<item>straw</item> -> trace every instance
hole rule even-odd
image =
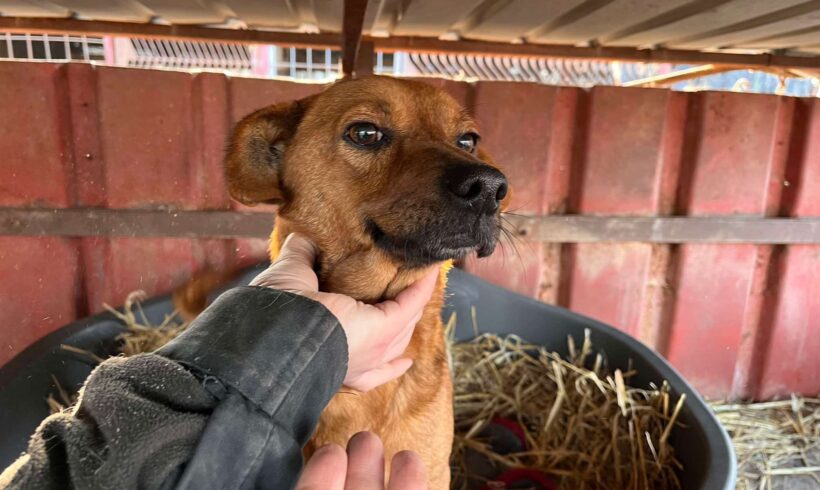
[[[677,420],[686,398],[682,396],[675,401],[667,383],[656,389],[639,389],[629,386],[634,370],[607,372],[603,357],[593,352],[589,331],[585,333],[584,342],[579,351],[573,339],[568,339],[569,355],[565,358],[540,346],[531,344],[514,335],[503,337],[483,333],[470,342],[451,343],[455,407],[455,438],[453,462],[455,488],[465,489],[483,485],[499,485],[466,473],[470,462],[479,453],[500,470],[504,468],[527,468],[538,469],[553,478],[559,488],[586,489],[681,489],[676,470],[680,465],[668,440],[680,425]],[[492,420],[498,417],[520,422],[527,444],[526,450],[517,453],[497,454],[491,450],[491,441],[482,438],[482,432]],[[669,399],[676,403],[674,410],[669,415]],[[447,329],[452,333],[454,322],[452,317]]]
[[[792,395],[791,399],[749,404],[713,403],[712,408],[732,439],[738,462],[737,490],[746,490],[770,488],[787,489],[820,488],[820,398],[808,398]]]

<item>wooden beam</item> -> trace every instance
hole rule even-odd
[[[628,87],[649,87],[664,86],[679,82],[710,75],[734,70],[738,69],[736,67],[719,65],[708,64],[644,78],[638,79],[621,84],[621,86]],[[766,70],[771,70],[767,66]]]
[[[782,244],[820,244],[820,219],[815,218],[803,219],[777,218],[716,217],[617,217],[595,216],[542,216],[538,217],[510,216],[508,220],[516,227],[519,235],[533,241],[571,243],[618,242],[672,243]]]
[[[265,237],[270,235],[274,220],[274,214],[259,212],[133,210],[95,209],[34,209],[0,208],[0,235],[51,236],[169,237],[192,238],[210,237],[215,238]]]
[[[356,75],[357,61],[362,34],[364,19],[367,6],[367,0],[344,0],[344,9],[342,31],[342,65],[344,76],[352,76]],[[371,58],[371,67],[372,65],[372,56]],[[370,71],[372,74],[372,67]]]
[[[803,56],[764,54],[747,54],[666,49],[639,49],[624,47],[580,47],[565,45],[531,44],[518,44],[471,40],[445,41],[431,38],[409,37],[374,37],[364,36],[361,40],[372,42],[375,49],[388,52],[405,51],[435,53],[448,53],[528,57],[541,57],[610,60],[655,63],[671,63],[718,64],[749,68],[770,67],[820,69],[820,56]],[[0,31],[16,33],[61,33],[106,36],[131,36],[164,39],[172,39],[242,43],[267,43],[301,47],[335,48],[341,45],[342,37],[335,34],[310,34],[249,30],[236,30],[205,27],[77,20],[70,19],[0,17]]]
[[[770,66],[800,68],[820,68],[820,56],[794,56],[767,54],[747,54],[668,49],[638,49],[626,47],[609,47],[605,46],[583,47],[564,45],[538,44],[517,44],[466,40],[454,41],[445,41],[429,38],[407,37],[391,37],[375,41],[376,47],[384,51],[406,51],[436,53],[466,53],[482,55],[525,57],[543,57],[624,61],[651,63],[686,63],[701,64],[710,63],[752,68],[762,66]]]
[[[507,217],[519,235],[533,241],[559,243],[632,242],[665,243],[820,244],[820,218],[797,219],[781,218],[713,217],[665,217],[553,216],[515,216]],[[0,235],[25,236],[98,236],[216,238],[268,237],[273,226],[274,214],[263,212],[85,209],[36,209],[0,208]]]

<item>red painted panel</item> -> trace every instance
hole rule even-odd
[[[650,215],[655,213],[655,196],[658,191],[657,184],[663,137],[665,128],[663,122],[665,118],[670,92],[656,89],[627,89],[612,87],[594,87],[590,95],[588,132],[583,150],[584,160],[581,181],[578,212],[583,214]]]
[[[236,123],[245,115],[269,105],[299,99],[319,92],[323,89],[324,85],[246,78],[231,78],[230,83],[231,109],[231,120]]]
[[[190,155],[191,184],[194,201],[198,209],[230,209],[230,198],[228,194],[223,167],[226,140],[231,128],[229,83],[227,78],[221,74],[203,73],[194,77],[191,96],[193,125],[192,129]]]
[[[775,320],[768,344],[764,348],[766,354],[759,389],[755,396],[763,399],[795,392],[810,394],[820,393],[820,309],[820,246],[789,246],[782,260],[779,301],[776,306]],[[790,201],[790,214],[801,217],[820,217],[820,104],[817,100],[805,99],[799,100],[795,119],[798,123],[795,128],[796,135],[792,140],[791,158],[794,166],[785,178],[792,180],[788,189],[792,193],[784,198]]]
[[[623,243],[621,244],[574,244],[573,269],[566,273],[571,274],[569,304],[570,309],[605,322],[637,337],[641,302],[648,272],[651,245],[638,243]]]
[[[665,152],[665,134],[670,130],[665,123],[673,95],[669,91],[650,89],[623,89],[612,87],[594,87],[591,92],[587,112],[589,117],[584,141],[576,157],[579,168],[573,200],[578,203],[573,210],[584,214],[615,215],[650,215],[657,214]],[[649,278],[652,246],[648,244],[620,243],[616,244],[577,244],[572,247],[572,269],[565,272],[570,275],[569,308],[613,325],[637,337],[642,310],[642,301]],[[680,125],[683,114],[673,113],[668,125]]]
[[[655,214],[820,216],[820,104],[816,100],[729,93],[682,94],[656,90],[597,88],[590,91],[513,83],[465,83],[425,80],[443,88],[476,113],[485,144],[510,177],[516,196],[511,211],[524,214],[563,213],[649,215]],[[747,245],[549,244],[516,242],[517,252],[506,242],[490,259],[466,261],[466,269],[519,292],[569,307],[618,326],[661,350],[706,396],[779,396],[794,390],[816,395],[820,361],[817,331],[820,326],[820,246],[762,247]],[[73,65],[0,63],[0,109],[5,117],[0,119],[0,205],[27,206],[109,205],[115,207],[173,206],[193,209],[234,207],[226,194],[221,166],[224,140],[233,122],[267,104],[297,99],[321,90],[322,86],[274,81]],[[131,290],[143,288],[152,294],[168,291],[203,266],[244,265],[267,257],[267,240],[114,239],[88,238],[80,240],[2,237],[0,243],[0,358],[1,363],[39,337],[87,309],[98,310],[103,301],[118,305]],[[86,292],[76,286],[84,277]]]
[[[490,258],[478,259],[473,255],[469,256],[465,261],[463,268],[471,273],[479,276],[498,285],[527,296],[537,297],[542,273],[542,244],[525,242],[517,245],[514,250],[508,243],[500,243],[495,253]]]
[[[438,78],[426,77],[411,78],[412,79],[426,83],[447,92],[451,96],[468,111],[473,112],[472,101],[474,94],[474,85],[466,83]]]
[[[189,131],[192,123],[191,104],[192,76],[184,73],[115,68],[97,68],[98,98],[102,153],[106,170],[106,192],[109,207],[153,207],[163,204],[184,208],[192,208],[191,198],[192,192],[188,166],[190,155]]]
[[[707,397],[720,398],[727,396],[730,391],[741,337],[741,327],[755,261],[755,247],[748,245],[684,245],[679,250],[680,270],[676,289],[677,295],[667,356],[676,368]]]
[[[63,207],[68,206],[71,200],[70,152],[65,137],[65,75],[64,66],[52,64],[0,62],[0,147],[2,162],[0,169],[0,206],[34,206]]]
[[[98,302],[113,305],[121,305],[129,293],[136,290],[144,290],[149,296],[168,292],[182,284],[192,276],[198,265],[194,258],[192,240],[172,238],[159,239],[133,238],[111,238],[107,246],[107,256],[106,273],[98,298]]]
[[[668,354],[669,359],[706,397],[722,397],[738,393],[732,388],[735,376],[745,379],[748,366],[738,358],[739,353],[755,347],[741,343],[754,341],[754,335],[744,335],[744,325],[750,325],[747,310],[755,294],[758,247],[746,245],[682,245],[680,249],[677,294]],[[761,216],[767,212],[769,201],[769,185],[776,145],[783,142],[776,140],[778,97],[715,92],[694,94],[688,129],[688,140],[683,164],[682,207],[693,215],[742,213]],[[754,357],[744,353],[744,359]]]
[[[774,397],[783,397],[793,392],[802,393],[809,395],[820,393],[820,309],[820,246],[801,246],[790,246],[783,259],[785,263],[782,270],[781,283],[781,292],[776,309],[774,327],[768,343],[764,348],[766,354],[759,388],[755,394],[757,399],[768,399]]]
[[[557,88],[531,84],[515,84],[484,82],[475,87],[475,104],[473,110],[482,138],[482,144],[507,176],[513,193],[513,199],[508,211],[516,213],[543,213],[548,204],[545,194],[553,117]],[[465,269],[497,284],[527,295],[539,297],[543,274],[542,257],[542,245],[521,240],[497,249],[493,256],[479,260],[472,258],[465,263]],[[520,124],[523,119],[528,124]]]
[[[475,114],[482,138],[482,144],[501,167],[509,180],[513,193],[513,200],[509,210],[518,213],[543,213],[545,206],[544,190],[546,183],[546,175],[553,107],[557,88],[540,85],[485,82],[476,85]]]
[[[37,340],[76,318],[76,293],[79,284],[78,255],[75,241],[61,238],[28,238],[0,236],[0,285],[0,366]]]
[[[692,94],[694,106],[689,124],[688,159],[688,192],[683,203],[690,215],[727,214],[747,214],[759,216],[764,213],[770,159],[773,151],[772,140],[779,100],[777,96],[718,92]]]

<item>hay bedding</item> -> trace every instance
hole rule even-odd
[[[820,488],[820,398],[805,398],[793,395],[789,400],[776,401],[748,404],[713,404],[713,410],[732,438],[738,461],[738,481],[736,486],[738,490],[766,489],[803,490]]]
[[[569,356],[565,358],[540,346],[530,344],[513,335],[502,338],[491,334],[480,335],[472,341],[452,344],[456,429],[453,457],[456,488],[480,488],[482,483],[496,489],[490,482],[479,482],[469,475],[471,452],[483,454],[487,460],[505,468],[536,468],[550,476],[560,489],[679,489],[680,484],[674,470],[681,467],[668,440],[686,396],[674,400],[666,384],[645,391],[627,386],[634,372],[606,371],[602,355],[594,353],[588,330],[580,349],[568,338]],[[523,451],[502,455],[489,451],[490,442],[480,436],[489,422],[500,418],[516,421],[525,434],[526,447]]]
[[[681,488],[674,469],[680,465],[667,441],[673,430],[679,430],[676,420],[685,398],[674,400],[665,384],[645,391],[627,386],[634,372],[606,371],[602,357],[595,353],[587,335],[579,350],[570,338],[568,359],[531,344],[515,336],[503,338],[486,333],[469,342],[450,344],[453,362],[456,429],[453,456],[454,488],[465,488],[469,482],[463,479],[468,454],[479,454],[500,467],[537,467],[554,479],[561,488],[612,489]],[[797,399],[787,402],[751,405],[715,405],[716,412],[734,439],[741,467],[738,489],[799,487],[781,485],[788,478],[807,478],[819,485],[798,488],[820,488],[816,456],[820,446],[820,399]],[[158,325],[150,325],[141,309],[142,292],[131,293],[121,313],[108,307],[128,328],[119,337],[123,356],[156,350],[188,327],[173,314]],[[490,452],[488,441],[481,439],[482,430],[488,422],[498,416],[515,420],[523,428],[528,448],[523,452],[501,455]],[[52,411],[65,410],[77,397],[64,391],[56,381],[57,393],[47,399]],[[104,360],[89,352],[79,351],[97,362]],[[505,488],[491,482],[480,482],[492,488]]]

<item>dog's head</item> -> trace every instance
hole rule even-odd
[[[381,77],[370,77],[336,83],[321,93],[301,100],[267,107],[245,117],[235,128],[226,160],[227,179],[232,196],[243,203],[280,203],[279,215],[299,231],[315,240],[325,256],[333,257],[375,248],[398,267],[417,268],[448,259],[460,258],[474,250],[482,257],[493,252],[500,231],[499,214],[509,199],[508,181],[482,147],[476,124],[459,104],[444,92],[420,82]]]

